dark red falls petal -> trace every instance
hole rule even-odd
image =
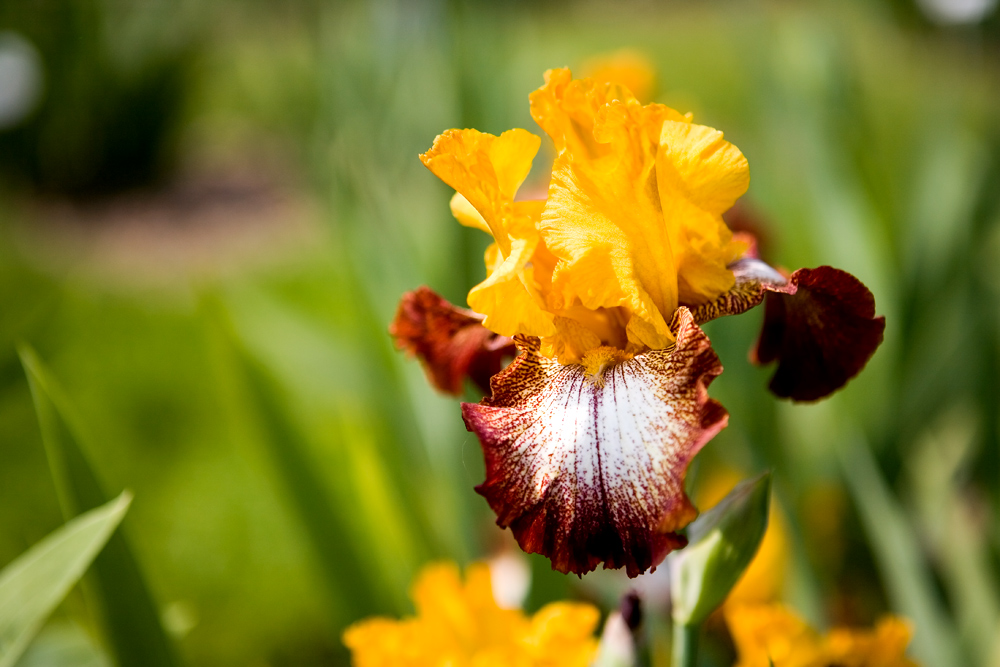
[[[814,401],[831,394],[860,372],[883,340],[885,318],[875,316],[875,299],[867,287],[851,274],[828,266],[822,266],[815,269],[798,269],[788,281],[796,289],[791,293],[770,291],[765,298],[765,318],[760,338],[751,353],[751,360],[761,365],[777,360],[778,366],[768,388],[777,396],[798,401]]]
[[[505,361],[517,355],[512,339],[492,333],[482,325],[483,318],[468,310],[456,307],[427,287],[421,287],[403,295],[389,330],[399,348],[406,351],[420,359],[432,385],[440,391],[454,395],[461,395],[467,377],[488,394],[490,378],[502,369]]]

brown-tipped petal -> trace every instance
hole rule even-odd
[[[778,396],[799,401],[815,401],[835,391],[860,372],[882,341],[885,327],[885,317],[875,317],[875,302],[873,296],[863,283],[849,273],[827,266],[814,269],[798,269],[788,280],[791,290],[776,290],[766,298],[764,327],[751,356],[753,362],[763,364],[778,360],[778,367],[768,387]]]
[[[795,288],[784,275],[761,260],[751,256],[745,256],[727,267],[734,272],[735,284],[728,292],[708,303],[692,307],[692,314],[696,322],[700,324],[723,316],[739,314],[762,303],[767,291],[795,293]]]
[[[490,389],[489,379],[502,369],[504,359],[515,356],[516,349],[511,339],[491,332],[482,325],[483,318],[472,311],[456,307],[427,287],[421,287],[402,296],[396,316],[389,329],[398,347],[421,359],[431,383],[442,392],[459,395],[463,392],[464,379],[468,377],[486,392]]]
[[[672,324],[677,339],[672,349],[649,351],[588,376],[581,365],[564,365],[539,355],[537,338],[517,339],[523,353],[492,381],[493,396],[477,404],[462,404],[466,425],[481,440],[486,462],[486,480],[476,489],[496,512],[498,525],[510,528],[523,550],[548,556],[556,570],[581,574],[594,570],[603,561],[606,569],[624,567],[631,578],[656,565],[672,550],[684,546],[687,540],[677,533],[698,514],[683,491],[687,466],[699,449],[726,425],[729,416],[723,407],[707,395],[707,386],[723,370],[708,340],[686,308],[679,308]]]

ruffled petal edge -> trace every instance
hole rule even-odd
[[[539,355],[537,338],[515,338],[522,354],[492,381],[492,395],[478,404],[461,405],[467,428],[480,438],[486,463],[486,480],[476,488],[497,514],[497,525],[510,528],[524,552],[543,554],[551,560],[553,568],[564,573],[585,574],[603,563],[605,568],[624,568],[631,578],[659,564],[668,552],[686,545],[686,539],[677,532],[698,515],[683,489],[687,466],[698,451],[728,423],[728,414],[718,402],[708,397],[707,386],[723,369],[709,341],[686,308],[680,308],[672,324],[678,341],[669,349],[649,351],[589,375],[581,365],[564,365]]]

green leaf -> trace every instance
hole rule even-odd
[[[180,664],[174,648],[161,624],[158,608],[129,545],[122,533],[118,532],[110,537],[103,552],[93,562],[92,591],[102,619],[109,646],[121,667],[173,667]],[[21,346],[19,352],[28,380],[42,432],[42,438],[64,514],[68,518],[108,502],[107,498],[81,446],[74,427],[68,401],[35,352],[27,346]]]
[[[36,544],[0,572],[0,667],[9,667],[17,661],[46,619],[82,576],[105,544],[125,514],[131,501],[131,496],[126,490],[116,499],[71,520]]]
[[[372,573],[372,568],[351,538],[351,527],[331,501],[328,488],[310,454],[310,446],[286,407],[282,388],[269,371],[244,345],[221,314],[216,313],[220,332],[248,404],[262,433],[262,441],[272,459],[312,548],[339,625],[344,625],[357,617],[374,615],[384,611],[389,606],[379,593],[380,588]]]
[[[75,623],[67,621],[49,622],[35,638],[14,667],[114,667],[112,663],[85,630]]]
[[[671,574],[673,619],[675,624],[685,626],[697,626],[724,601],[755,555],[767,527],[770,496],[771,473],[765,473],[756,478],[741,482],[719,503],[696,519],[688,529],[689,546],[671,555],[669,564]]]

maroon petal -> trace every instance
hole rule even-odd
[[[456,307],[427,287],[421,287],[402,296],[396,316],[389,329],[398,347],[421,359],[431,383],[442,392],[461,396],[465,378],[469,378],[485,391],[490,391],[489,379],[503,368],[505,358],[513,357],[517,351],[511,339],[491,332],[482,325],[483,317],[471,311]]]
[[[476,489],[496,512],[498,525],[510,528],[523,550],[548,556],[557,571],[581,574],[594,570],[602,561],[606,569],[624,567],[631,578],[658,564],[671,550],[685,546],[687,540],[676,532],[698,515],[683,490],[687,467],[698,450],[726,425],[729,414],[707,394],[707,386],[723,370],[708,340],[685,307],[679,309],[672,325],[677,341],[670,350],[649,351],[589,374],[581,365],[564,365],[539,355],[537,338],[517,339],[523,353],[492,381],[493,395],[478,404],[462,404],[466,426],[481,440],[486,462],[486,480]]]
[[[758,258],[744,257],[730,266],[736,278],[734,288],[714,301],[692,309],[695,320],[701,323],[726,315],[739,314],[763,302],[767,294],[764,324],[760,338],[751,353],[752,362],[762,364],[778,360],[778,367],[768,387],[778,396],[798,401],[815,401],[835,391],[860,372],[882,341],[885,324],[884,317],[875,317],[874,296],[858,279],[846,272],[827,266],[811,269],[799,269],[787,278]]]
[[[883,340],[885,317],[875,317],[875,302],[873,296],[863,283],[849,273],[827,266],[814,269],[798,269],[789,279],[790,290],[776,290],[766,298],[764,325],[760,337],[751,355],[753,362],[763,364],[778,360],[778,367],[768,387],[778,396],[799,401],[815,401],[835,391],[860,372]]]

